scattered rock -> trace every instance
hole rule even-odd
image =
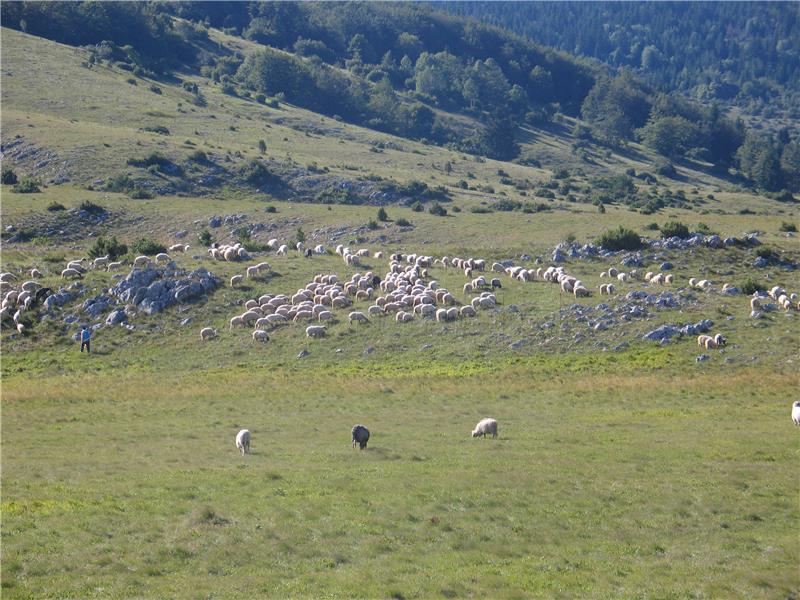
[[[127,317],[124,310],[118,309],[111,312],[108,316],[106,320],[106,325],[116,325],[124,323],[126,321]]]
[[[300,352],[297,356],[298,359],[301,359],[306,357],[310,355],[310,352],[306,349],[304,349],[300,351]]]
[[[695,360],[697,363],[704,362],[710,360],[710,356],[705,354],[701,354],[696,357]]]

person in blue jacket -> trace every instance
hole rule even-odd
[[[90,329],[84,324],[80,333],[80,338],[81,344],[80,351],[83,352],[85,347],[87,353],[91,353],[90,349],[91,333]]]

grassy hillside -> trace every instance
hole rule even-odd
[[[685,201],[649,215],[620,203],[589,204],[601,177],[652,170],[654,156],[634,143],[621,153],[589,147],[584,161],[573,152],[572,122],[524,132],[523,155],[540,161],[541,167],[487,160],[337,122],[280,102],[278,109],[225,94],[196,77],[208,105],[196,107],[180,83],[152,82],[108,67],[85,68],[83,52],[3,28],[2,99],[3,166],[51,182],[34,194],[1,187],[2,267],[24,281],[36,266],[43,285],[74,294],[62,307],[25,310],[26,332],[20,336],[7,318],[0,329],[2,392],[2,592],[6,598],[260,597],[307,598],[798,597],[797,441],[788,412],[798,385],[799,312],[778,309],[751,319],[748,294],[722,294],[722,284],[773,286],[800,293],[800,244],[785,230],[800,224],[798,205],[747,193],[707,173],[679,165],[677,178],[635,179],[638,195],[684,192]],[[336,273],[342,281],[370,269],[383,278],[389,266],[375,251],[485,258],[534,268],[550,266],[555,245],[570,239],[583,246],[620,224],[651,240],[671,220],[741,241],[726,247],[646,248],[640,252],[642,274],[672,262],[672,286],[620,281],[615,296],[597,296],[601,272],[620,265],[627,253],[587,258],[568,257],[561,264],[594,293],[577,299],[542,281],[522,283],[502,274],[497,307],[447,324],[418,318],[401,326],[391,315],[348,326],[347,309],[337,310],[324,339],[309,340],[298,323],[275,328],[266,344],[253,342],[250,329],[227,328],[246,300],[268,293],[293,293],[319,273]],[[121,271],[89,270],[79,283],[61,280],[66,261],[86,257],[99,236],[191,244],[188,253],[172,255],[178,269],[208,268],[224,284],[214,292],[150,316],[130,306],[125,327],[103,324],[114,303],[95,318],[83,306],[129,274],[132,253]],[[414,211],[407,200],[376,195],[357,205],[335,203],[336,190],[389,182],[445,186],[447,217]],[[641,338],[661,325],[690,325],[705,319],[729,341],[724,349],[703,351],[693,335],[677,335],[664,345]],[[272,194],[242,182],[239,170],[256,157],[317,202],[302,202],[300,193]],[[207,229],[217,242],[233,242],[243,228],[251,232],[252,259],[235,263],[212,261],[197,236]],[[301,228],[308,246],[323,244],[332,251],[308,258],[293,250],[283,257],[261,247],[267,240],[294,241]],[[122,173],[160,194],[145,200],[101,189]],[[464,272],[435,265],[428,274],[466,303]],[[371,251],[360,268],[348,267],[332,250],[338,243]],[[485,415],[499,419],[499,439],[471,439],[469,430]],[[154,152],[167,156],[183,173],[126,164]],[[229,278],[264,260],[271,272],[232,290]],[[79,353],[73,338],[81,323],[96,325],[91,356]],[[350,449],[350,427],[363,422],[373,434],[366,452]],[[233,438],[241,427],[253,432],[253,455],[238,457]],[[499,200],[544,204],[538,212],[496,210]],[[258,46],[213,30],[217,42],[250,53]],[[546,186],[567,167],[572,191]],[[219,328],[219,337],[203,344],[198,333],[205,326]],[[104,209],[101,220],[80,211],[87,200]],[[688,287],[692,276],[714,282],[707,292]],[[671,303],[629,299],[628,292],[643,292]],[[390,221],[375,223],[378,203],[385,205]],[[198,165],[188,157],[201,148],[210,160]],[[757,231],[760,246],[740,242]],[[211,217],[229,217],[218,227],[209,227]],[[141,130],[166,126],[169,136]]]

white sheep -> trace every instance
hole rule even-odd
[[[362,312],[358,311],[354,311],[349,313],[348,318],[348,323],[351,324],[355,321],[362,322],[370,322],[366,315]]]
[[[800,401],[794,401],[792,406],[792,410],[791,414],[793,422],[796,426],[800,426]]]
[[[284,256],[287,254],[288,250],[288,245],[284,244],[279,247],[276,253],[276,254],[280,256]]]
[[[142,255],[143,256],[138,256],[134,259],[133,263],[133,267],[147,267],[150,263],[150,258]]]
[[[61,271],[61,279],[74,278],[79,278],[77,279],[83,278],[81,274],[77,269],[67,268]]]
[[[206,341],[213,338],[217,336],[217,330],[209,327],[201,329],[200,336],[202,341]]]
[[[252,337],[254,341],[265,342],[269,341],[269,337],[266,331],[261,330],[257,329],[252,332]]]
[[[235,439],[236,447],[240,452],[242,456],[250,453],[250,448],[251,434],[248,429],[243,429],[238,432]]]
[[[252,279],[256,278],[259,274],[260,270],[259,270],[258,266],[251,266],[246,269],[246,278],[251,279]]]
[[[472,437],[477,437],[481,436],[484,437],[489,434],[494,438],[498,437],[498,424],[496,420],[492,418],[485,418],[479,421],[472,432]]]
[[[229,323],[230,325],[230,329],[232,330],[236,327],[243,327],[244,325],[244,321],[240,315],[238,315],[231,318]]]
[[[34,278],[42,277],[42,273],[36,268],[32,268],[30,271],[30,275],[33,279]]]
[[[240,274],[231,277],[230,282],[230,287],[233,288],[242,283],[244,276]]]
[[[107,266],[107,271],[110,271],[118,269],[122,267],[124,262],[120,261],[116,261],[114,262],[109,262]]]
[[[325,336],[327,329],[325,326],[317,325],[311,325],[306,328],[306,334],[308,338],[320,338]]]

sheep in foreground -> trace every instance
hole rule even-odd
[[[800,401],[794,401],[792,407],[792,414],[791,412],[793,422],[796,426],[800,426]]]
[[[312,325],[306,328],[306,334],[308,338],[320,338],[326,336],[326,326]]]
[[[77,269],[67,268],[61,271],[61,279],[72,278],[79,278],[77,279],[83,278],[81,274]]]
[[[235,288],[238,284],[241,284],[245,276],[241,275],[235,275],[231,277],[230,282],[230,286],[231,288]]]
[[[252,332],[252,336],[253,340],[265,343],[269,341],[269,337],[266,331],[261,330],[257,329]]]
[[[485,418],[479,421],[472,433],[472,437],[477,437],[481,436],[484,437],[490,433],[494,439],[498,436],[498,425],[496,420],[492,418]]]
[[[209,327],[201,329],[200,334],[201,340],[205,341],[213,338],[217,336],[217,330]]]
[[[354,425],[351,431],[352,437],[352,446],[354,449],[357,442],[361,450],[366,449],[370,434],[369,430],[363,425],[358,424]]]
[[[250,448],[251,434],[248,429],[240,430],[236,436],[236,447],[240,452],[242,456],[250,453]]]
[[[362,312],[358,311],[354,311],[349,313],[348,318],[349,324],[351,324],[355,321],[362,322],[370,322],[366,315]]]

